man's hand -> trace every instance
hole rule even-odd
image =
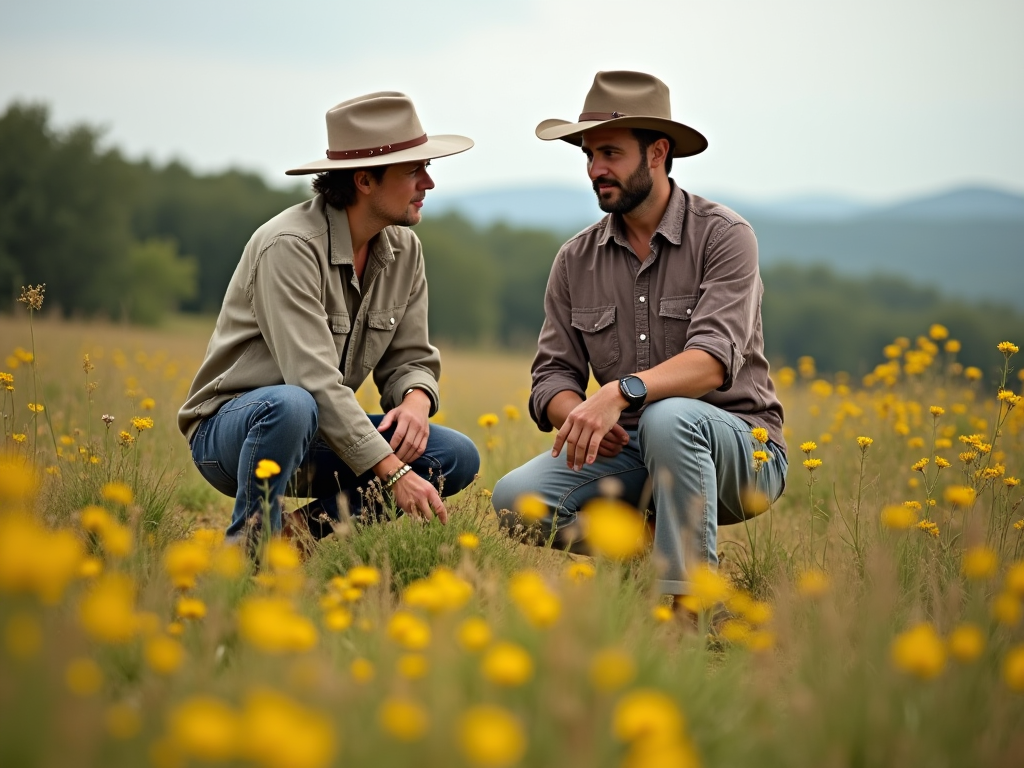
[[[425,450],[429,433],[429,416],[431,401],[428,395],[420,389],[413,389],[403,400],[401,404],[386,413],[377,430],[382,433],[394,425],[395,430],[389,444],[399,459],[405,463],[410,463],[421,456]]]
[[[595,395],[577,405],[567,416],[556,436],[551,455],[557,457],[564,443],[567,454],[567,465],[578,472],[586,464],[592,464],[599,455],[615,456],[628,441],[628,435],[617,423],[622,411],[629,404],[619,391],[617,381],[603,386]]]
[[[443,525],[447,523],[447,511],[434,486],[414,472],[408,472],[396,481],[391,491],[397,506],[406,513],[416,518],[422,518],[428,521],[432,520],[435,513]]]

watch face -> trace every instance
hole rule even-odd
[[[631,376],[623,379],[622,383],[629,395],[636,398],[644,396],[647,390],[642,380],[635,376]]]

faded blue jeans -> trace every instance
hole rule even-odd
[[[269,479],[271,531],[281,530],[280,497],[289,496],[313,499],[303,508],[315,538],[330,533],[329,525],[318,525],[321,511],[334,520],[339,520],[338,494],[346,494],[352,515],[361,514],[361,496],[357,489],[365,489],[374,476],[371,470],[357,477],[318,434],[317,405],[309,391],[287,384],[255,389],[226,403],[215,414],[201,421],[191,441],[192,458],[201,475],[217,490],[235,498],[232,520],[227,532],[228,537],[240,539],[248,523],[253,526],[261,514],[264,492],[254,472],[260,459],[271,459],[281,466],[281,474]],[[479,454],[471,440],[460,433],[432,423],[425,452],[410,465],[416,473],[435,484],[442,496],[450,496],[470,485],[479,469]],[[376,427],[384,417],[380,414],[369,417]],[[388,429],[382,435],[389,441],[394,430]]]
[[[587,501],[610,491],[633,506],[650,506],[654,511],[654,558],[658,574],[657,587],[661,594],[684,595],[690,591],[686,576],[686,563],[695,562],[717,567],[717,526],[744,520],[743,502],[753,488],[774,501],[783,492],[788,461],[781,447],[770,441],[765,448],[772,458],[755,474],[752,456],[755,446],[750,425],[730,413],[697,399],[670,398],[648,404],[641,417],[637,431],[629,431],[630,442],[616,457],[599,459],[577,472],[567,467],[564,447],[559,458],[543,453],[505,476],[494,487],[492,502],[504,529],[521,530],[522,521],[513,513],[517,497],[530,492],[539,496],[551,511],[533,532],[533,543],[544,543],[554,534],[556,545],[585,551],[586,547],[577,522],[578,513]]]

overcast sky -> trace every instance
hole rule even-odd
[[[764,199],[822,192],[882,201],[967,184],[988,184],[1024,193],[1024,2],[1020,0],[862,0],[839,3],[828,0],[547,0],[450,0],[371,2],[304,0],[180,0],[164,3],[141,0],[0,0],[0,108],[16,99],[47,102],[58,126],[84,121],[107,127],[107,141],[136,156],[179,158],[201,171],[243,166],[282,184],[286,168],[322,157],[326,148],[325,111],[338,102],[374,90],[401,90],[413,97],[427,133],[462,133],[477,141],[475,150],[434,163],[435,181],[448,192],[553,183],[586,187],[583,155],[563,142],[541,143],[532,132],[546,117],[575,118],[598,69],[634,69],[657,74],[671,89],[673,117],[702,131],[711,143],[704,155],[677,162],[673,175],[684,187]]]

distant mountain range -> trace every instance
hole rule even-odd
[[[977,301],[992,301],[1024,309],[1024,195],[991,188],[965,187],[882,206],[839,196],[804,196],[768,201],[747,200],[727,195],[703,194],[732,208],[751,223],[757,233],[762,265],[783,261],[829,264],[836,272],[858,275],[884,273],[905,277],[916,283],[930,285],[947,294]],[[488,225],[502,221],[513,226],[549,229],[568,236],[603,216],[589,188],[523,187],[451,195],[429,194],[426,209],[432,215],[456,211],[478,225]]]

